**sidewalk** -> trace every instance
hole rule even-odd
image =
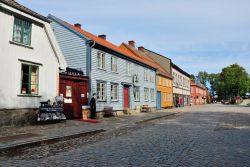
[[[53,143],[64,140],[99,133],[106,131],[111,131],[120,128],[149,121],[152,120],[161,118],[176,114],[188,109],[185,106],[184,108],[170,109],[155,112],[151,113],[141,113],[134,115],[127,115],[123,116],[106,118],[98,119],[99,123],[92,123],[84,122],[76,120],[67,120],[66,122],[62,122],[53,124],[32,125],[21,127],[0,127],[0,154],[4,152],[13,150],[19,148],[27,147],[36,146],[49,143]]]

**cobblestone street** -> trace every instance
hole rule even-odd
[[[250,166],[250,108],[242,106],[235,106],[216,104],[206,105],[187,108],[180,115],[159,119],[110,132],[106,132],[84,138],[79,138],[54,144],[37,147],[24,150],[18,155],[0,157],[0,166],[94,166],[154,166],[213,166],[223,166],[227,167],[234,166],[244,167]]]

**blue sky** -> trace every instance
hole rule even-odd
[[[81,23],[84,29],[96,35],[101,34],[106,34],[109,41],[118,45],[129,40],[134,40],[137,46],[141,46],[164,55],[172,59],[173,62],[188,72],[195,75],[200,71],[206,71],[210,73],[215,73],[220,72],[222,68],[231,64],[237,63],[243,66],[250,74],[250,0],[153,0],[93,0],[89,1],[79,0],[39,0],[16,0],[20,3],[46,16],[51,14],[73,24],[77,22]]]

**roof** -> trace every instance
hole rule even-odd
[[[21,11],[32,16],[42,20],[46,22],[50,23],[50,20],[48,18],[37,13],[20,4],[14,0],[0,0],[0,2],[1,2],[16,9]]]
[[[190,78],[190,74],[189,74],[175,64],[173,63],[172,62],[172,67],[183,74]]]
[[[145,52],[141,51],[138,50],[133,47],[128,45],[124,43],[123,43],[119,46],[122,47],[124,46],[126,48],[135,55],[142,58],[145,61],[158,70],[159,74],[163,75],[164,76],[172,79],[173,78],[171,74],[166,71],[156,62],[149,57],[148,56]]]
[[[170,73],[171,73],[171,59],[168,58],[159,54],[154,52],[147,49],[145,49],[145,53],[153,60],[159,64],[164,70]]]
[[[203,89],[207,89],[207,87],[202,84],[198,82],[196,82],[192,80],[191,79],[190,84],[191,86],[195,86],[199,87]]]
[[[62,24],[67,27],[78,33],[79,33],[85,37],[86,37],[98,44],[118,53],[127,58],[135,60],[138,63],[142,64],[146,66],[154,69],[155,70],[157,69],[149,63],[150,62],[145,61],[141,58],[136,56],[128,51],[119,47],[116,45],[112,43],[89,32],[84,30],[84,29],[79,28],[67,22],[57,18],[55,16],[49,15],[49,18],[51,18],[55,21],[61,24]]]

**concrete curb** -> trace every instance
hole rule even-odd
[[[52,144],[58,142],[67,140],[81,137],[94,135],[100,133],[105,132],[105,130],[101,129],[97,130],[94,130],[80,133],[68,135],[66,136],[62,136],[45,139],[35,140],[30,142],[26,142],[18,144],[5,147],[1,148],[0,149],[0,156],[3,155],[7,155],[17,151],[24,148],[29,147],[29,148],[43,145]]]
[[[135,122],[135,124],[140,124],[148,122],[155,120],[160,119],[171,116],[174,116],[179,114],[182,112],[175,112],[177,113],[172,113],[162,116],[160,116],[148,119],[141,121]]]

